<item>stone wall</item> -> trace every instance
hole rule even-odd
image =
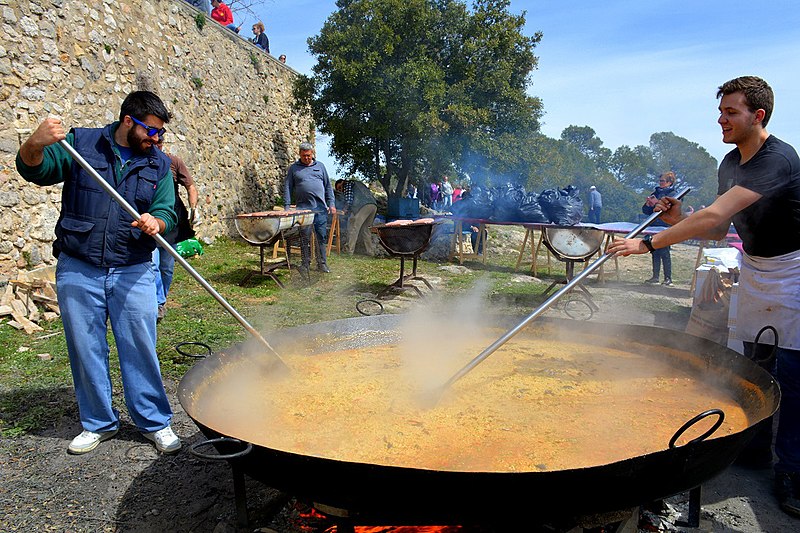
[[[313,139],[313,126],[310,117],[293,109],[292,84],[298,73],[207,17],[201,30],[195,20],[199,12],[181,0],[104,0],[89,3],[58,0],[0,0],[0,213],[0,276],[7,277],[20,270],[54,262],[51,247],[59,211],[61,186],[39,187],[21,180],[13,163],[19,146],[42,120],[53,114],[63,118],[66,126],[97,127],[116,120],[122,100],[132,90],[147,89],[159,94],[175,117],[167,126],[166,151],[182,156],[196,179],[203,223],[196,228],[200,238],[237,234],[231,219],[235,214],[270,209],[282,193],[282,183],[287,167],[296,157],[298,143]]]

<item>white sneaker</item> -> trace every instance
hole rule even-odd
[[[85,430],[71,441],[68,447],[68,453],[77,455],[90,452],[96,448],[100,442],[110,439],[119,431],[116,429],[105,432],[93,432]]]
[[[178,451],[181,447],[181,440],[175,435],[170,426],[169,426],[157,431],[149,433],[143,433],[144,437],[153,442],[154,442],[157,450],[163,453],[172,453]]]

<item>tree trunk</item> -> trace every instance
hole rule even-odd
[[[402,165],[400,169],[398,169],[396,187],[394,193],[397,197],[402,197],[407,186],[408,178],[412,164],[411,159],[408,154],[408,150],[401,149],[401,157]]]
[[[388,196],[392,194],[391,179],[394,173],[394,166],[392,162],[392,154],[390,142],[386,139],[381,139],[379,149],[383,154],[386,162],[385,169],[385,173],[380,178],[380,182]]]

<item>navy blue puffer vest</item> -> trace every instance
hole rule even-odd
[[[137,264],[149,261],[156,244],[154,239],[131,225],[133,219],[77,162],[73,162],[70,177],[64,182],[61,214],[55,230],[57,238],[53,248],[56,256],[62,251],[100,267],[113,267]],[[170,160],[160,151],[152,149],[148,155],[133,155],[123,172],[119,184],[115,179],[115,168],[120,164],[112,148],[115,123],[102,128],[81,128],[73,129],[75,149],[124,199],[140,213],[148,212],[159,181],[168,175]]]

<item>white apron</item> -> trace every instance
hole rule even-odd
[[[796,350],[800,350],[800,250],[783,255],[769,258],[753,256],[743,253],[738,291],[738,302],[736,320],[736,336],[740,341],[753,342],[760,329],[767,325],[775,327],[778,332],[780,347]],[[769,331],[761,336],[760,343],[774,343],[773,336]]]

